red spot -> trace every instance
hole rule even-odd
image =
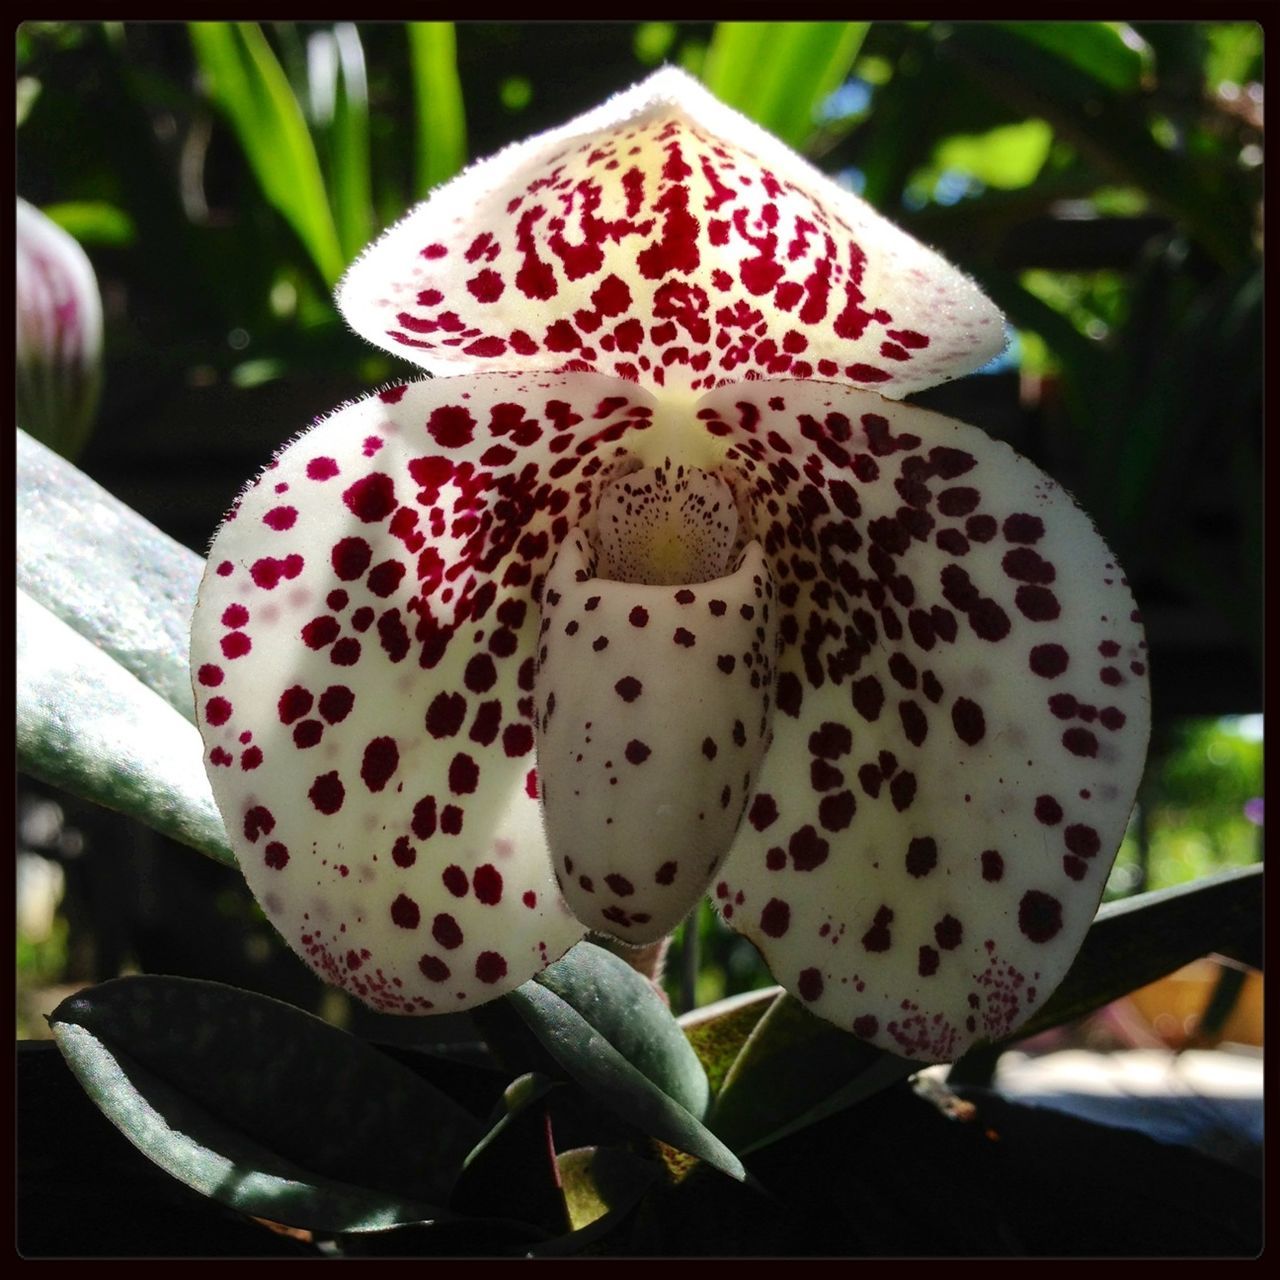
[[[313,703],[313,695],[301,685],[294,685],[282,693],[277,704],[278,716],[282,724],[289,724],[305,715],[311,710]]]
[[[476,897],[482,904],[489,905],[497,904],[501,900],[503,887],[503,877],[493,864],[484,864],[476,869],[472,878],[472,884]]]
[[[1077,727],[1073,727],[1065,731],[1062,737],[1062,742],[1065,748],[1074,755],[1082,757],[1096,757],[1098,749],[1097,737],[1089,730]]]
[[[824,829],[833,832],[845,829],[851,822],[856,812],[856,799],[850,791],[842,791],[837,794],[824,796],[819,805],[819,819]]]
[[[942,491],[938,496],[937,505],[941,514],[951,517],[962,517],[971,514],[978,506],[980,499],[978,491],[969,487],[956,487]]]
[[[348,509],[362,522],[371,523],[383,520],[394,511],[396,504],[393,481],[389,475],[375,472],[356,481],[343,493],[343,500]]]
[[[390,909],[391,919],[397,926],[406,929],[416,929],[420,922],[420,910],[416,902],[404,894],[400,894],[393,902]]]
[[[649,618],[648,611],[641,606],[634,606],[628,616],[631,625],[638,628],[642,628],[647,625]]]
[[[1062,910],[1060,902],[1056,898],[1037,890],[1029,890],[1024,895],[1019,905],[1018,921],[1020,930],[1029,940],[1039,943],[1047,942],[1057,935],[1062,927]]]
[[[606,874],[605,880],[610,889],[619,897],[627,897],[634,894],[634,886],[627,878],[617,873]]]
[[[497,680],[497,674],[494,662],[488,654],[478,652],[469,660],[464,672],[464,682],[467,688],[476,693],[487,692]]]
[[[332,771],[315,779],[308,793],[309,798],[316,809],[321,813],[331,815],[341,810],[345,797],[345,789],[336,771]]]
[[[937,848],[935,840],[930,837],[919,837],[911,839],[905,861],[906,870],[914,878],[924,877],[932,871],[937,863]]]
[[[463,933],[456,920],[450,914],[442,913],[435,916],[432,926],[432,934],[436,941],[443,947],[450,950],[455,949],[463,943]]]
[[[1051,795],[1043,794],[1036,798],[1034,809],[1037,820],[1044,825],[1051,826],[1056,825],[1062,820],[1063,812],[1060,804]]]
[[[479,767],[472,757],[464,753],[458,753],[451,761],[448,774],[450,788],[453,794],[460,795],[472,794],[476,789],[479,779]]]
[[[788,849],[794,868],[798,871],[810,871],[826,862],[829,852],[829,845],[817,832],[812,825],[806,825],[792,835],[788,844]]]
[[[876,676],[868,676],[855,682],[851,688],[851,699],[854,707],[867,721],[874,721],[878,718],[884,702],[884,692]]]
[[[531,890],[527,890],[522,895],[521,902],[528,908],[532,909],[536,907],[537,901],[537,893]]]
[[[651,750],[645,743],[637,739],[633,739],[626,744],[625,753],[626,758],[632,765],[640,765],[650,756]]]
[[[1020,546],[1010,550],[1002,559],[1002,568],[1008,577],[1021,582],[1045,584],[1051,583],[1057,578],[1054,566],[1029,547]]]
[[[876,1035],[879,1028],[878,1019],[873,1015],[862,1015],[855,1019],[852,1025],[853,1033],[863,1039],[870,1039]]]
[[[370,792],[380,792],[395,772],[399,763],[398,749],[395,740],[390,737],[380,737],[370,741],[365,748],[360,773],[366,786]]]
[[[306,475],[311,479],[317,481],[323,481],[333,477],[339,473],[339,467],[334,459],[322,456],[309,460],[306,467]]]
[[[316,745],[322,738],[324,726],[316,719],[306,719],[295,725],[292,734],[293,742],[298,749],[306,749]]]
[[[513,759],[521,757],[533,749],[534,741],[532,728],[528,724],[518,723],[509,725],[503,730],[502,739],[504,752],[507,757]]]
[[[493,984],[505,977],[508,971],[507,963],[501,954],[493,951],[486,951],[479,954],[475,966],[475,974],[478,980],[487,984]]]
[[[892,778],[889,787],[891,799],[897,812],[902,812],[909,808],[914,799],[917,788],[917,782],[914,774],[904,770]]]
[[[633,702],[642,692],[642,683],[634,677],[628,676],[619,680],[615,685],[615,692],[626,702]]]
[[[1035,646],[1030,652],[1029,663],[1032,672],[1044,678],[1055,678],[1067,670],[1069,663],[1069,655],[1064,647],[1056,643]]]
[[[462,694],[441,691],[432,701],[426,714],[425,727],[434,738],[439,739],[453,736],[460,731],[466,712],[466,701]]]
[[[1113,705],[1101,709],[1099,713],[1099,719],[1103,726],[1109,730],[1116,731],[1123,727],[1126,722],[1126,715]]]
[[[446,981],[452,973],[446,963],[437,957],[424,954],[419,961],[419,969],[429,981],[438,982]]]
[[[778,813],[776,802],[770,793],[758,793],[753,801],[748,818],[754,828],[758,831],[763,831],[776,821]]]
[[[342,539],[334,545],[331,554],[331,563],[338,578],[344,581],[353,581],[363,576],[370,563],[373,549],[365,539],[358,537],[348,537]]]
[[[918,952],[918,974],[923,977],[932,976],[938,969],[940,958],[938,951],[927,945],[921,945]]]
[[[1029,544],[1037,542],[1044,534],[1044,523],[1038,516],[1022,513],[1008,516],[1003,525],[1003,532],[1007,541],[1016,543]]]
[[[278,531],[284,531],[293,527],[297,518],[297,509],[291,506],[281,506],[272,509],[263,516],[263,523],[273,530]]]
[[[678,867],[677,861],[667,861],[659,867],[655,874],[655,883],[665,886],[670,885],[674,880]]]
[[[263,806],[255,806],[246,811],[243,828],[245,837],[251,843],[255,843],[261,834],[270,834],[275,825],[275,820],[270,810]]]
[[[280,842],[272,842],[266,846],[264,853],[264,862],[267,867],[276,870],[281,870],[286,866],[289,860],[289,852],[286,846]]]
[[[401,836],[396,839],[392,849],[392,857],[397,866],[404,868],[412,867],[416,863],[417,853],[415,847],[411,844],[406,836]]]
[[[790,908],[788,903],[778,898],[773,898],[765,906],[761,915],[760,927],[765,934],[775,938],[782,937],[788,931],[790,922]]]
[[[371,571],[367,580],[367,586],[371,593],[384,599],[392,595],[400,583],[406,572],[404,564],[393,559],[381,563]]]
[[[809,1002],[816,1001],[822,995],[824,988],[824,981],[821,973],[816,967],[803,969],[798,976],[797,985],[798,992],[803,999]]]
[[[961,922],[954,916],[947,914],[935,923],[934,930],[935,941],[942,950],[952,950],[959,946],[963,938],[963,928]]]
[[[810,735],[808,742],[809,749],[812,754],[829,759],[836,759],[852,750],[852,735],[847,726],[833,722],[824,722],[819,729]]]
[[[1060,616],[1060,606],[1055,594],[1046,587],[1033,585],[1023,585],[1018,588],[1015,594],[1015,602],[1018,608],[1029,620],[1039,622],[1053,621]]]
[[[198,670],[197,677],[200,683],[207,687],[217,687],[223,682],[224,674],[221,668],[213,664],[204,664]]]
[[[347,637],[336,641],[330,654],[330,659],[334,665],[343,666],[353,666],[358,661],[361,650],[360,642],[353,637]]]
[[[1092,858],[1097,854],[1101,846],[1100,836],[1094,828],[1084,824],[1074,824],[1067,827],[1063,832],[1065,846],[1073,853],[1084,858]]]
[[[255,746],[249,748],[241,754],[240,760],[241,768],[246,771],[255,769],[261,765],[264,757],[261,749]]]
[[[889,950],[891,945],[891,935],[889,927],[894,918],[894,912],[886,905],[881,905],[877,911],[871,926],[862,937],[861,942],[866,951],[879,953]]]
[[[220,726],[228,721],[232,713],[232,704],[224,697],[213,697],[207,702],[205,710],[205,718],[208,724],[215,726]]]
[[[221,617],[221,623],[229,628],[240,628],[247,624],[250,618],[249,612],[243,605],[233,604],[226,608]]]
[[[1004,871],[1004,862],[1001,854],[994,850],[985,850],[981,856],[983,880],[989,882],[997,882],[1002,879]]]
[[[229,561],[221,561],[217,567],[216,571],[219,576],[227,577],[233,572],[233,564]]]
[[[977,703],[963,697],[958,698],[952,709],[951,716],[957,736],[967,744],[974,745],[983,739],[986,729],[983,711]]]
[[[318,705],[318,709],[322,717],[330,724],[340,723],[346,718],[354,704],[354,694],[347,686],[335,685],[327,688],[321,694]]]

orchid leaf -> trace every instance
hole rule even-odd
[[[743,993],[688,1012],[678,1019],[681,1028],[704,1066],[712,1093],[718,1092],[731,1066],[749,1036],[781,992],[780,987],[773,987],[763,990]]]
[[[451,1100],[364,1043],[280,1002],[210,982],[147,976],[115,980],[70,997],[50,1016],[55,1039],[75,1074],[99,1108],[142,1152],[186,1185],[242,1211],[304,1228],[345,1232],[369,1231],[436,1218],[462,1160],[481,1126]]]
[[[705,1076],[694,1052],[648,982],[617,957],[591,944],[581,943],[570,955],[506,997],[545,1049],[586,1090],[647,1133],[700,1158],[739,1180],[745,1175],[739,1160],[700,1121],[708,1095]]]
[[[332,285],[342,273],[346,262],[327,197],[316,152],[297,99],[280,64],[257,23],[196,23],[189,26],[196,57],[214,100],[229,119],[266,198],[294,229],[325,281]]]
[[[739,110],[794,147],[801,147],[815,130],[817,109],[845,80],[859,52],[870,24],[863,22],[726,22],[717,24],[704,66],[703,81],[721,100]]]
[[[35,777],[143,821],[163,834],[230,866],[236,864],[205,774],[199,733],[153,692],[110,657],[18,589],[18,662],[17,735],[19,768]]]
[[[455,175],[466,162],[466,130],[462,90],[457,68],[455,24],[444,22],[416,22],[407,24],[407,31],[416,108],[416,185],[420,196]]]
[[[188,653],[190,619],[205,561],[176,542],[66,461],[19,429],[17,436],[17,586],[148,687],[189,720],[194,720]]]

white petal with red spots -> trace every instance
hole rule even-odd
[[[194,621],[192,663],[198,711],[212,785],[246,878],[277,928],[321,975],[384,1010],[409,1013],[458,1008],[513,988],[561,954],[584,933],[557,893],[538,810],[533,723],[534,648],[540,619],[533,594],[559,542],[595,509],[598,492],[618,468],[619,438],[643,436],[651,413],[647,397],[633,386],[586,374],[558,380],[500,374],[400,387],[345,408],[289,445],[244,495],[214,541]]]
[[[477,164],[434,194],[368,249],[343,281],[338,301],[349,322],[367,339],[440,374],[490,368],[588,367],[659,386],[705,389],[746,378],[840,378],[895,398],[971,371],[999,352],[1006,341],[1000,313],[966,277],[679,71],[669,68],[582,117]]]
[[[721,389],[704,399],[698,417],[727,445],[725,466],[768,554],[776,585],[781,645],[772,741],[748,814],[713,894],[727,920],[759,944],[776,979],[828,1019],[908,1057],[952,1059],[977,1038],[1002,1036],[1031,1015],[1062,979],[1094,914],[1141,775],[1149,726],[1145,644],[1129,587],[1091,522],[1058,485],[1003,444],[939,416],[835,385],[776,383]]]

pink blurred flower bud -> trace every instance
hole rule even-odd
[[[16,214],[16,381],[18,426],[68,458],[76,457],[87,439],[97,407],[101,381],[103,324],[101,300],[94,272],[85,253],[75,239],[33,206],[18,198]]]

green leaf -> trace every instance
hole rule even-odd
[[[235,865],[221,817],[214,803],[203,764],[203,747],[197,730],[120,665],[19,589],[17,601],[17,744],[20,769],[51,784],[141,820],[157,830],[228,865]]]
[[[1232,869],[1194,883],[1105,904],[1099,911],[1075,961],[1063,981],[1043,1008],[1016,1033],[1020,1040],[1090,1012],[1211,952],[1221,952],[1251,963],[1260,963],[1262,919],[1262,865]]]
[[[919,1070],[923,1064],[889,1054],[813,1015],[798,1001],[781,991],[752,1031],[726,1077],[709,1119],[712,1130],[745,1155],[855,1104]]]
[[[650,985],[615,955],[588,943],[580,943],[563,959],[505,998],[551,1056],[587,1091],[648,1134],[701,1159],[740,1181],[746,1173],[733,1153],[699,1121],[708,1097],[705,1075],[691,1047]]]
[[[868,31],[869,23],[801,22],[755,23],[727,22],[716,25],[703,69],[703,81],[718,98],[746,114],[793,147],[801,147],[814,131],[816,110],[847,78]]]
[[[597,1224],[599,1228],[610,1228],[634,1206],[659,1176],[660,1170],[654,1163],[617,1148],[603,1147],[584,1147],[558,1153],[557,1162],[570,1221],[575,1233]]]
[[[462,88],[458,74],[454,23],[444,22],[414,22],[407,25],[416,110],[416,178],[418,195],[422,196],[457,173],[465,165],[467,144]]]
[[[738,1055],[747,1038],[781,991],[780,986],[749,992],[727,998],[691,1011],[681,1016],[677,1021],[706,1070],[709,1086],[713,1093],[719,1090],[731,1065]]]
[[[1036,179],[1048,158],[1053,138],[1052,129],[1042,120],[1031,119],[999,127],[980,135],[954,135],[941,140],[935,150],[933,168],[937,171],[953,170],[972,176],[989,187],[1011,190],[1028,186]]]
[[[266,199],[282,214],[297,234],[327,284],[336,284],[346,264],[321,174],[319,162],[300,107],[281,66],[257,23],[189,23],[189,29],[197,60],[212,97],[231,122]]]
[[[84,245],[121,247],[131,245],[136,237],[136,229],[132,219],[126,211],[105,200],[65,201],[42,206],[43,213]]]
[[[412,1073],[357,1039],[283,1003],[223,985],[186,979],[144,976],[114,980],[68,998],[50,1017],[55,1039],[75,1074],[98,1107],[144,1154],[187,1185],[241,1211],[314,1230],[359,1232],[436,1218],[463,1158],[482,1128],[474,1118]]]
[[[1125,24],[1110,22],[1067,22],[1026,21],[1002,23],[998,25],[1075,66],[1112,90],[1122,93],[1137,93],[1151,72],[1153,61],[1149,47]]]
[[[65,460],[20,430],[17,434],[17,586],[139,679],[191,722],[195,716],[188,659],[190,621],[204,565],[203,559],[174,541]]]
[[[349,260],[355,258],[372,237],[373,230],[368,91],[365,56],[356,25],[346,22],[310,35],[307,44],[308,77],[312,116],[324,146],[333,209],[343,254]]]

